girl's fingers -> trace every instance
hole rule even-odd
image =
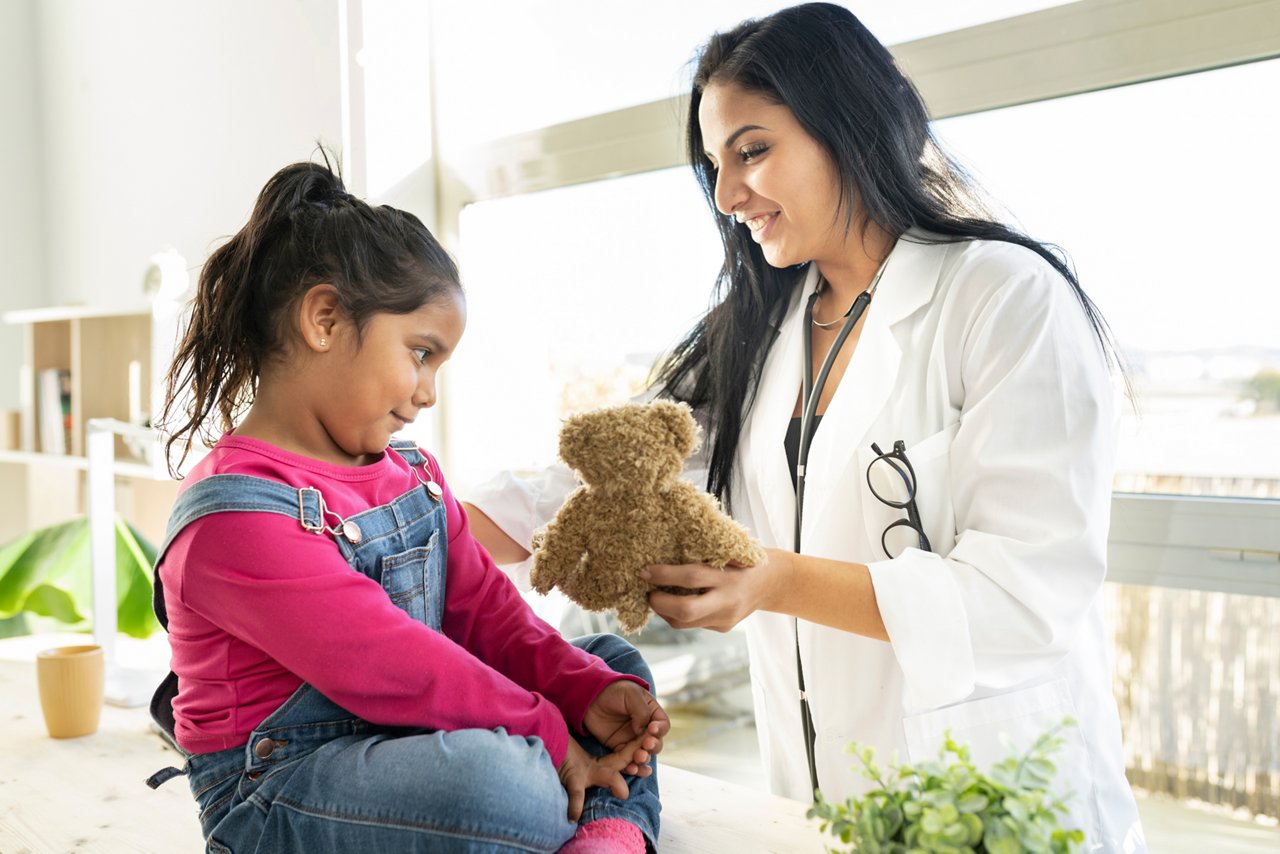
[[[610,781],[609,787],[613,795],[620,800],[625,800],[629,798],[629,788],[623,776],[619,773],[614,772]]]
[[[580,818],[584,808],[585,798],[585,787],[578,785],[575,783],[567,787],[567,791],[569,804],[568,809],[568,818],[570,822],[576,823]]]

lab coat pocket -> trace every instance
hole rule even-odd
[[[955,526],[950,487],[950,450],[960,423],[956,422],[916,442],[905,442],[905,455],[915,476],[915,500],[932,552],[945,556],[950,553],[955,541]],[[876,490],[887,497],[904,488],[891,469],[881,464],[869,469],[878,456],[869,444],[857,451],[857,465],[863,493],[863,518],[867,540],[874,551],[869,560],[882,560],[888,557],[882,546],[882,535],[891,524],[908,517],[905,509],[894,507],[876,498],[871,489],[872,482],[876,485]],[[875,440],[882,451],[891,452],[896,438],[886,435]]]
[[[1035,686],[904,717],[905,738],[911,763],[936,760],[948,731],[956,742],[969,747],[972,762],[982,773],[988,773],[993,765],[1010,756],[1024,754],[1041,735],[1075,715],[1075,706],[1068,680],[1062,678]],[[1062,827],[1082,829],[1091,840],[1098,838],[1098,813],[1088,750],[1080,726],[1070,724],[1061,731],[1064,744],[1060,750],[1049,757],[1057,770],[1052,789],[1066,800],[1071,813],[1062,819]]]

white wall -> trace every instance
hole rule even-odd
[[[79,303],[102,307],[145,308],[141,281],[151,254],[169,245],[185,256],[193,277],[211,249],[242,225],[262,184],[284,164],[313,156],[317,140],[338,150],[343,143],[343,106],[354,107],[354,150],[341,152],[353,190],[411,209],[430,222],[435,194],[431,177],[426,5],[415,0],[270,0],[185,0],[179,4],[154,0],[0,0],[0,160],[5,171],[0,240],[5,273],[0,278],[0,310]],[[0,323],[0,410],[16,408],[21,331]],[[351,88],[342,88],[344,15],[352,20]]]
[[[0,312],[43,304],[47,299],[43,249],[42,135],[37,93],[36,0],[3,0],[0,4],[0,116],[4,116],[0,140],[0,167],[3,171],[4,197],[0,209],[0,256],[3,260],[3,271],[0,275]],[[0,324],[0,411],[18,407],[17,368],[21,358],[21,330]]]
[[[149,256],[166,245],[184,254],[194,274],[212,247],[243,224],[260,187],[279,166],[310,157],[318,139],[336,147],[342,139],[338,5],[334,0],[191,0],[177,4],[152,0],[41,0],[38,5],[39,91],[43,111],[47,302],[142,306],[141,281]]]

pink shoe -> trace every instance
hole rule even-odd
[[[608,818],[591,821],[579,827],[574,837],[559,849],[560,854],[645,854],[646,848],[645,839],[639,828],[622,819]]]

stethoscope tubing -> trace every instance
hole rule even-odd
[[[812,376],[812,333],[809,320],[818,295],[817,291],[810,295],[806,310],[806,321],[804,339],[804,374],[802,380],[802,407],[800,439],[797,457],[794,550],[798,555],[801,548],[801,529],[806,466],[810,447],[816,428],[814,422],[817,406],[831,369],[843,345],[863,314],[872,297],[869,287],[857,297],[849,312],[845,323],[828,351],[816,380]]]

